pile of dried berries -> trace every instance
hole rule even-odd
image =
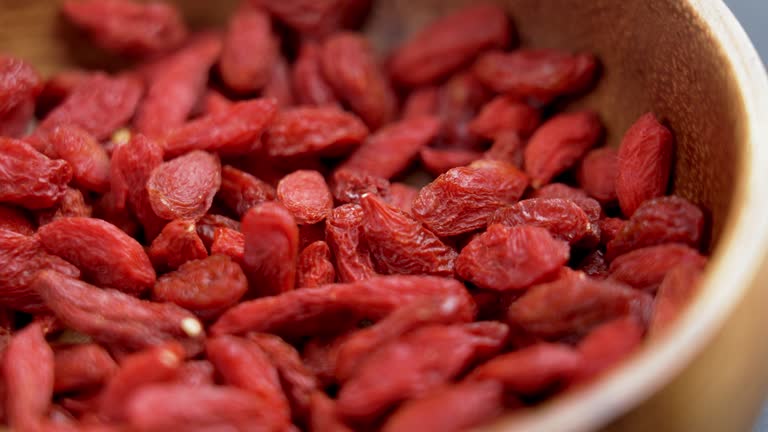
[[[600,117],[591,111],[552,113],[552,104],[585,92],[595,80],[596,60],[591,54],[513,48],[512,25],[502,8],[486,4],[470,6],[435,21],[396,48],[383,68],[364,35],[344,29],[358,27],[369,5],[366,0],[253,0],[242,3],[223,32],[190,32],[172,6],[118,0],[65,1],[62,13],[103,49],[136,59],[136,67],[116,75],[84,70],[64,71],[45,81],[26,62],[5,56],[0,61],[0,351],[2,361],[0,419],[17,431],[350,431],[452,431],[471,427],[581,385],[623,360],[650,335],[670,325],[693,292],[707,259],[702,254],[703,213],[696,205],[667,193],[674,147],[672,134],[650,113],[631,126],[618,149],[596,147],[603,137]],[[419,189],[403,179],[415,170],[432,174],[434,180]]]

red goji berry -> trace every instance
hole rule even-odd
[[[145,57],[163,53],[178,46],[188,34],[179,11],[170,5],[162,3],[150,3],[144,4],[126,0],[69,0],[64,2],[62,9],[65,15],[70,21],[90,34],[92,41],[107,50],[128,56]]]
[[[456,149],[446,148],[448,149],[442,149],[427,147],[423,147],[420,151],[419,157],[422,165],[426,171],[436,177],[444,173],[453,168],[469,165],[476,160],[481,159],[484,154],[472,150]]]
[[[117,369],[117,365],[107,351],[99,345],[91,343],[58,348],[54,352],[54,382],[53,389],[55,393],[63,393],[90,389],[99,387],[114,374]]]
[[[36,98],[41,91],[43,86],[40,76],[34,68],[26,62],[20,59],[8,56],[0,56],[0,114],[6,114],[14,109],[27,102]]]
[[[685,306],[689,303],[698,290],[703,271],[701,263],[696,261],[687,260],[682,262],[666,274],[658,290],[655,300],[654,308],[649,328],[651,335],[659,334],[667,330],[684,311]]]
[[[296,262],[298,253],[298,228],[293,217],[287,209],[278,203],[265,202],[252,208],[244,215],[242,223],[242,231],[245,241],[243,267],[253,288],[261,295],[274,295],[295,289]]]
[[[384,199],[391,205],[408,215],[412,215],[412,205],[419,193],[419,189],[404,183],[395,182],[390,184],[389,192]]]
[[[519,134],[512,130],[503,130],[496,135],[491,147],[484,153],[483,159],[497,160],[509,163],[522,170],[524,155],[524,146]]]
[[[361,197],[367,193],[374,194],[383,197],[388,197],[390,184],[387,179],[363,172],[340,168],[333,173],[331,180],[331,192],[336,201],[343,203],[359,203]]]
[[[165,226],[161,232],[153,241],[147,252],[149,258],[156,270],[161,271],[174,270],[186,262],[193,260],[206,258],[208,254],[202,241],[197,234],[195,223],[189,220],[178,219],[170,222]]]
[[[310,41],[303,41],[297,58],[293,65],[292,74],[292,88],[299,104],[319,106],[337,104],[338,102],[333,90],[328,83],[322,73],[321,66],[321,54],[320,47],[316,42]]]
[[[250,301],[242,302],[226,312],[210,329],[215,334],[243,333],[249,331],[267,332],[285,335],[311,335],[322,334],[324,328],[337,328],[337,320],[340,316],[355,315],[372,319],[378,319],[387,315],[397,308],[424,297],[455,295],[460,299],[459,307],[474,310],[474,304],[463,285],[456,280],[429,276],[401,276],[380,276],[362,281],[343,284],[332,284],[308,290],[294,290],[276,296]]]
[[[77,266],[83,273],[84,278],[99,285],[118,289],[131,294],[139,294],[153,285],[155,281],[155,272],[144,250],[138,242],[113,225],[98,219],[78,217],[58,219],[39,228],[38,235],[41,243],[48,252],[63,258]]]
[[[515,98],[507,96],[499,96],[485,105],[471,122],[469,126],[470,131],[479,136],[489,139],[496,139],[500,132],[513,131],[524,137],[528,136],[539,126],[540,120],[540,115],[537,109]]]
[[[295,104],[293,90],[291,84],[290,67],[286,59],[282,56],[278,56],[276,60],[272,65],[269,81],[264,88],[262,92],[262,97],[274,99],[277,103],[277,106],[281,109],[289,108]]]
[[[479,54],[490,48],[505,48],[511,41],[511,26],[504,10],[499,6],[488,4],[479,4],[465,7],[434,21],[416,34],[402,46],[398,48],[390,64],[390,72],[397,81],[410,86],[427,84],[444,77],[470,62]],[[458,34],[456,29],[462,29]]]
[[[497,209],[517,201],[522,195],[528,185],[528,178],[516,168],[508,163],[489,160],[479,160],[466,167],[453,168],[422,189],[413,204],[413,216],[439,236],[450,236],[470,232],[485,226],[489,218]]]
[[[16,106],[9,111],[0,115],[0,136],[16,138],[20,138],[27,134],[34,116],[34,109],[35,107],[33,99],[29,99]]]
[[[600,148],[591,151],[585,156],[578,167],[576,174],[579,185],[592,197],[603,203],[611,203],[617,200],[615,183],[618,172],[618,165],[617,150],[612,148]]]
[[[275,188],[259,179],[245,172],[239,170],[229,165],[222,166],[222,179],[221,186],[215,198],[229,209],[241,217],[252,207],[266,201],[274,200],[276,196]]]
[[[296,284],[297,288],[313,288],[335,282],[335,269],[331,260],[331,253],[327,243],[323,241],[317,241],[305,247],[299,255],[297,262],[297,275]]]
[[[280,201],[293,216],[298,224],[314,224],[324,220],[333,208],[333,197],[322,175],[316,171],[306,170],[298,170],[286,176],[277,185],[277,197]]]
[[[0,205],[0,229],[11,231],[28,236],[34,234],[35,230],[34,226],[24,211],[18,208],[4,205]]]
[[[474,73],[483,83],[497,92],[510,94],[521,97],[532,97],[546,103],[557,96],[581,92],[593,82],[597,67],[597,60],[590,54],[574,54],[552,50],[528,50],[522,49],[506,53],[494,51],[483,55],[476,62],[473,69]]]
[[[175,381],[180,384],[192,386],[202,386],[213,385],[215,380],[215,371],[213,365],[207,360],[194,360],[192,361],[187,361],[179,367],[176,374]]]
[[[267,0],[250,0],[254,4],[264,8],[272,15],[291,28],[310,39],[324,37],[338,29],[342,23],[342,19],[346,10],[345,5],[345,0],[289,0],[278,2]]]
[[[212,205],[213,199],[221,184],[221,166],[218,157],[202,151],[197,150],[176,158],[160,165],[153,170],[147,181],[146,188],[149,195],[150,204],[157,215],[164,219],[198,219],[204,215]]]
[[[227,228],[239,232],[240,228],[240,223],[237,221],[221,215],[211,214],[210,213],[205,215],[197,221],[197,232],[199,236],[208,249],[210,250],[214,239],[215,232],[217,228]]]
[[[67,185],[72,178],[73,171],[70,165],[62,160],[51,160],[26,143],[15,139],[0,137],[0,152],[3,156],[0,160],[0,202],[13,204],[32,209],[37,209],[51,207],[64,195]]]
[[[272,33],[272,28],[270,17],[262,10],[245,3],[230,17],[226,34],[224,38],[219,67],[222,79],[229,88],[240,93],[246,93],[258,90],[265,86],[270,78],[271,68],[277,57],[277,44]]]
[[[235,262],[242,266],[244,265],[244,261],[245,239],[243,234],[238,231],[225,227],[218,227],[214,232],[212,242],[210,247],[211,255],[216,255],[216,254],[228,256]]]
[[[623,137],[617,156],[618,171],[615,181],[615,188],[622,211],[626,217],[631,217],[638,208],[647,200],[663,196],[667,190],[672,166],[674,139],[670,131],[658,121],[652,113],[647,113],[635,122]]]
[[[428,86],[415,89],[409,93],[403,105],[401,118],[405,119],[425,116],[436,115],[438,111],[439,89],[434,86]]]
[[[526,174],[530,175],[533,187],[537,188],[548,183],[555,177],[576,164],[596,143],[602,133],[602,126],[598,117],[595,113],[587,111],[567,114],[560,114],[545,122],[532,136],[524,152]]]
[[[326,225],[326,238],[335,259],[336,268],[340,282],[350,282],[366,280],[376,275],[370,255],[365,247],[363,240],[362,224],[364,215],[361,206],[354,204],[347,204],[335,208],[329,216]]]
[[[489,225],[496,223],[512,226],[525,225],[536,226],[547,229],[554,238],[574,244],[583,239],[590,232],[590,220],[586,213],[575,203],[569,199],[551,198],[534,198],[520,201],[510,206],[504,207],[496,211],[488,221]]]
[[[309,426],[310,432],[322,432],[326,431],[341,432],[352,432],[352,429],[345,425],[336,413],[336,403],[322,392],[319,391],[312,394],[311,398],[310,413],[311,420]]]
[[[457,252],[443,243],[436,235],[425,228],[417,221],[384,202],[381,198],[369,194],[363,196],[360,201],[363,211],[362,229],[367,241],[367,245],[377,269],[384,274],[426,274],[448,276],[453,274]]]
[[[682,244],[669,243],[637,249],[617,257],[610,263],[610,277],[638,289],[654,292],[669,271],[682,262],[689,261],[696,263],[703,267],[706,260],[697,250]]]

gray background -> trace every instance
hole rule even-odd
[[[749,35],[764,62],[768,62],[768,0],[725,0],[726,4],[730,7]],[[756,423],[753,432],[768,432],[768,404],[765,405],[762,415]]]

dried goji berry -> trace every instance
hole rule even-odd
[[[310,397],[319,387],[316,379],[303,363],[296,349],[277,336],[260,333],[251,333],[247,337],[259,346],[269,357],[276,368],[285,393],[290,403],[294,418],[305,419],[310,410]]]
[[[338,347],[335,374],[336,378],[343,382],[352,377],[359,366],[363,364],[368,356],[375,352],[378,348],[412,330],[431,324],[449,324],[470,322],[475,318],[470,309],[460,307],[461,299],[455,296],[445,297],[430,297],[405,305],[377,323],[367,328],[355,332],[345,338]]]
[[[215,198],[236,214],[241,217],[252,207],[263,202],[274,200],[276,196],[275,190],[272,186],[249,174],[239,170],[229,165],[222,166],[222,179],[221,186]]]
[[[226,34],[224,38],[219,67],[222,79],[229,88],[240,93],[246,93],[258,90],[265,86],[270,78],[271,68],[277,57],[277,44],[272,32],[270,17],[261,9],[251,6],[246,2],[230,17]]]
[[[574,165],[594,146],[601,135],[603,130],[599,117],[594,112],[585,111],[566,114],[560,114],[548,120],[532,135],[524,153],[526,171],[531,178],[533,187],[537,188],[548,183],[555,177]]]
[[[31,324],[13,336],[4,352],[4,358],[1,366],[3,382],[8,396],[5,403],[8,426],[15,430],[24,431],[40,430],[40,424],[46,416],[51,403],[53,393],[54,375],[54,355],[46,341],[39,325]]]
[[[43,248],[37,237],[28,236],[4,229],[0,229],[0,284],[3,288],[0,292],[0,305],[14,309],[34,311],[42,309],[42,301],[33,288],[29,286],[36,271],[44,269],[50,269],[76,278],[80,276],[80,270],[68,262],[56,256],[48,254]]]
[[[213,214],[207,214],[197,221],[197,232],[199,236],[208,249],[210,250],[214,239],[215,232],[217,228],[227,228],[239,232],[240,228],[240,223],[237,221],[224,216]]]
[[[189,312],[173,304],[144,301],[114,290],[99,288],[50,270],[38,272],[31,285],[58,319],[73,329],[90,336],[95,340],[107,344],[112,344],[129,349],[137,349],[161,344],[166,341],[176,339],[183,343],[188,353],[198,353],[205,335],[200,322]]]
[[[371,256],[378,270],[384,274],[426,274],[446,276],[452,275],[454,270],[454,262],[457,256],[456,251],[443,243],[436,235],[425,228],[417,221],[384,202],[381,198],[369,194],[362,197],[360,203],[363,209],[362,227]]]
[[[444,77],[470,62],[479,54],[490,48],[505,48],[511,41],[511,26],[504,10],[499,6],[483,3],[462,8],[433,22],[421,30],[397,50],[390,64],[390,72],[395,79],[401,83],[411,86],[426,84]]]
[[[429,276],[397,276],[380,276],[362,281],[343,284],[332,284],[309,290],[294,290],[280,295],[241,303],[226,312],[214,325],[211,330],[214,334],[241,333],[249,331],[267,332],[285,335],[313,335],[322,334],[324,329],[337,327],[339,317],[350,314],[377,320],[387,315],[397,308],[424,297],[456,295],[460,300],[459,307],[474,310],[474,304],[463,285],[456,280]]]
[[[297,275],[296,284],[297,288],[313,288],[335,282],[335,269],[331,260],[331,253],[327,243],[323,241],[317,241],[305,247],[299,255],[297,262]]]
[[[239,265],[226,256],[222,255],[213,255],[204,259],[190,261],[182,265],[175,271],[159,278],[152,290],[152,296],[157,301],[174,303],[192,312],[205,319],[215,317],[227,308],[237,303],[246,292],[248,288],[248,284],[244,274]]]
[[[137,430],[156,432],[171,430],[201,431],[208,430],[275,431],[288,429],[289,423],[273,423],[274,416],[258,397],[247,391],[231,387],[209,385],[205,386],[194,386],[179,384],[156,384],[142,387],[129,400],[123,401],[129,424]]]
[[[275,116],[276,108],[276,101],[271,98],[262,98],[233,104],[226,111],[210,114],[169,130],[164,142],[165,157],[172,157],[196,150],[204,150],[218,153],[222,155],[242,155],[250,152],[260,145],[259,138]]]
[[[278,57],[272,66],[269,80],[261,93],[264,98],[272,98],[277,102],[277,106],[281,109],[289,108],[295,104],[292,86],[291,87],[290,67],[286,59],[282,56]]]
[[[148,192],[150,204],[157,215],[165,219],[198,219],[204,215],[212,205],[213,199],[221,184],[221,166],[218,157],[202,151],[197,150],[171,160],[160,165],[153,170],[147,181],[146,188]]]
[[[153,241],[147,252],[149,258],[156,270],[161,271],[174,270],[186,262],[193,260],[206,258],[208,254],[204,245],[197,233],[194,221],[180,219],[169,222],[161,232]]]
[[[495,139],[501,132],[508,131],[513,131],[517,133],[521,136],[528,136],[539,126],[540,120],[540,115],[537,109],[513,97],[505,96],[498,96],[485,105],[469,125],[470,131],[479,136],[489,139]]]
[[[422,189],[413,204],[413,216],[440,236],[449,236],[470,232],[485,226],[489,218],[497,209],[517,201],[522,195],[528,185],[528,178],[514,166],[504,162],[488,160],[479,160],[466,167],[453,168]]]
[[[580,241],[590,231],[590,220],[587,215],[577,204],[570,200],[557,198],[534,198],[520,201],[510,206],[504,207],[496,211],[488,221],[489,225],[496,223],[512,226],[525,225],[536,226],[547,229],[554,238],[574,244]]]
[[[194,38],[178,51],[166,58],[161,59],[148,78],[147,93],[137,111],[133,124],[138,132],[156,138],[164,136],[167,132],[180,126],[185,122],[203,94],[210,69],[218,58],[221,51],[222,43],[218,35],[205,33]]]
[[[282,111],[276,115],[265,136],[263,143],[268,154],[273,157],[320,156],[340,156],[348,153],[362,142],[368,134],[368,129],[362,121],[352,114],[343,111],[335,107],[298,107]]]
[[[500,383],[492,381],[469,381],[453,385],[449,385],[430,392],[422,398],[408,401],[401,406],[391,415],[382,428],[382,432],[418,432],[427,430],[449,432],[458,432],[471,429],[485,423],[501,414],[504,409],[504,400],[503,387]]]
[[[311,398],[310,413],[311,420],[309,426],[310,432],[353,432],[351,428],[344,424],[338,416],[336,412],[336,403],[322,392],[319,391],[312,394]]]
[[[41,92],[43,85],[40,76],[36,70],[26,62],[20,59],[8,56],[0,56],[0,114],[5,114],[30,100],[33,100]]]
[[[560,198],[573,200],[579,198],[588,198],[587,193],[583,190],[572,187],[563,183],[551,183],[532,191],[530,195],[531,198]]]
[[[242,222],[242,230],[245,240],[243,267],[253,288],[261,295],[275,295],[294,289],[296,270],[296,263],[298,252],[298,228],[294,219],[288,210],[278,203],[266,202],[251,208],[244,216]]]
[[[415,89],[409,93],[403,105],[401,114],[401,118],[405,119],[417,117],[433,115],[437,114],[438,110],[439,91],[437,87],[433,86],[427,86]]]
[[[125,418],[125,401],[142,388],[153,383],[173,381],[184,359],[184,348],[176,342],[169,342],[162,345],[146,349],[125,357],[114,375],[107,383],[101,395],[99,403],[99,413],[104,417],[116,420],[121,420]]]
[[[530,50],[522,49],[506,53],[496,51],[485,54],[478,59],[473,68],[474,73],[483,83],[497,92],[510,94],[521,97],[532,97],[546,103],[557,96],[581,92],[586,89],[592,82],[596,73],[597,61],[592,54],[574,54],[552,50]]]
[[[383,197],[389,197],[389,192],[390,184],[387,179],[360,171],[340,168],[333,173],[331,180],[332,193],[335,200],[341,203],[359,203],[361,197],[367,193],[374,194]]]
[[[298,103],[304,105],[312,105],[317,106],[338,104],[338,101],[333,90],[325,79],[322,73],[320,60],[321,56],[320,47],[316,42],[310,41],[303,41],[298,56],[293,65],[292,74],[292,85],[293,91]]]
[[[369,356],[359,368],[352,378],[343,385],[339,393],[337,411],[344,418],[352,422],[361,423],[373,420],[393,405],[403,400],[420,397],[444,384],[462,372],[473,362],[492,355],[499,351],[507,340],[508,328],[502,323],[487,322],[458,325],[435,325],[423,327],[394,340]],[[388,379],[381,379],[383,373],[394,369],[396,373],[387,373]]]
[[[57,393],[62,393],[85,390],[100,386],[116,372],[118,366],[107,351],[99,345],[92,343],[88,344],[79,344],[55,349],[54,354],[54,381],[53,390]]]
[[[585,381],[615,366],[638,348],[642,341],[645,330],[634,316],[622,317],[601,325],[589,333],[578,345],[578,350],[582,358],[581,365],[576,376],[576,381]]]
[[[565,344],[539,343],[513,352],[498,356],[479,366],[471,373],[470,380],[491,380],[503,384],[505,390],[522,395],[535,395],[568,382],[576,375],[582,365],[582,359],[578,351]]]
[[[588,153],[581,162],[576,172],[576,177],[580,186],[591,196],[602,203],[611,203],[617,200],[615,183],[618,171],[618,166],[617,149],[605,147],[593,150]]]
[[[277,184],[277,197],[299,224],[314,224],[324,220],[333,208],[333,197],[322,175],[318,171],[304,170],[298,170],[286,176]]]
[[[133,116],[143,91],[141,83],[135,78],[128,76],[111,77],[101,73],[94,73],[77,85],[63,102],[55,108],[42,120],[37,131],[42,132],[53,130],[56,126],[68,124],[78,126],[98,140],[103,140],[107,138],[115,131],[126,124]]]
[[[608,243],[606,257],[610,262],[616,257],[636,249],[665,243],[676,242],[686,244],[694,248],[700,248],[704,224],[704,217],[702,211],[695,205],[683,198],[675,196],[668,196],[647,201],[640,206],[623,226],[614,239]]]
[[[684,311],[684,309],[698,291],[703,269],[699,262],[687,260],[682,262],[667,273],[659,288],[655,299],[654,308],[649,327],[649,331],[653,336],[667,330]]]
[[[626,133],[623,138],[618,151],[618,171],[615,182],[615,188],[622,211],[626,217],[631,217],[634,213],[645,201],[662,196],[666,193],[671,173],[673,155],[674,151],[674,139],[671,132],[657,120],[653,113],[647,113],[638,119]]]
[[[24,235],[31,235],[35,233],[35,228],[25,212],[18,208],[4,205],[0,205],[0,229],[12,231]]]
[[[216,254],[228,256],[235,262],[242,266],[244,262],[244,258],[245,240],[243,234],[238,231],[224,227],[218,227],[214,232],[212,242],[210,247],[211,255],[216,255]]]
[[[652,300],[648,294],[634,289],[615,281],[606,281],[593,279],[579,273],[571,277],[561,278],[555,281],[534,286],[510,306],[508,313],[508,319],[512,325],[516,325],[537,336],[550,340],[555,340],[568,336],[587,334],[592,328],[612,319],[630,314],[636,316],[640,321],[645,322],[650,311]]]
[[[533,284],[550,279],[556,276],[560,268],[568,261],[569,255],[568,244],[553,238],[546,229],[527,225],[511,227],[495,224],[488,227],[487,231],[474,239],[463,249],[456,262],[456,273],[464,279],[482,288],[504,291],[525,288]]]
[[[698,251],[683,244],[670,243],[661,245],[647,247],[633,250],[614,259],[610,265],[610,277],[638,289],[654,292],[669,271],[679,264],[685,261],[691,261],[703,267],[706,260]]]
[[[83,70],[75,69],[71,69],[58,72],[49,77],[45,82],[41,92],[37,97],[35,106],[35,110],[38,117],[42,118],[49,112],[63,101],[83,80],[87,79],[89,73]]]
[[[156,55],[177,47],[187,35],[187,31],[179,11],[170,5],[162,3],[149,3],[145,4],[127,0],[68,0],[63,3],[62,8],[65,15],[70,21],[90,34],[92,41],[107,50],[120,54],[139,57]]]
[[[215,371],[213,365],[207,360],[194,360],[192,361],[187,361],[179,367],[176,374],[175,381],[180,384],[194,386],[205,386],[214,384],[214,375]]]
[[[221,114],[228,111],[232,107],[233,103],[232,101],[216,90],[208,89],[204,95],[202,105],[203,103],[202,114],[205,115],[212,115]]]
[[[358,114],[373,131],[394,119],[397,101],[395,95],[386,77],[380,68],[374,54],[373,49],[369,43],[360,33],[342,32],[331,36],[324,41],[321,50],[321,65],[324,76],[329,85],[335,90],[336,95],[350,106],[352,110]]]
[[[39,228],[38,235],[43,246],[49,253],[59,256],[76,265],[83,273],[83,277],[101,286],[116,288],[131,294],[138,294],[152,286],[155,281],[155,272],[144,250],[138,242],[113,225],[98,219],[78,217],[58,219]]]
[[[290,424],[290,408],[281,386],[277,371],[267,354],[261,349],[259,345],[249,340],[229,335],[222,335],[208,340],[206,344],[206,354],[224,380],[226,384],[248,391],[259,399],[259,403],[265,411],[265,415],[271,416],[270,421],[276,424]]]
[[[110,189],[110,160],[104,148],[89,134],[84,130],[76,126],[58,126],[51,131],[48,138],[52,144],[55,151],[60,158],[68,162],[73,169],[75,183],[86,189],[103,193]]]
[[[453,168],[464,166],[468,165],[476,160],[481,159],[484,154],[472,150],[445,148],[440,148],[422,147],[419,156],[422,165],[426,171],[436,177]]]
[[[443,126],[436,142],[438,147],[460,148],[478,150],[484,146],[484,141],[470,131],[469,124],[485,104],[493,97],[492,93],[480,83],[475,76],[468,72],[464,72],[454,75],[439,88],[437,114],[442,121]]]
[[[323,335],[312,338],[305,343],[302,350],[302,359],[307,368],[312,372],[317,379],[321,388],[326,388],[334,385],[338,382],[335,375],[337,365],[338,351],[340,346],[354,331],[355,327],[350,323],[345,330],[343,327],[333,335]]]
[[[518,168],[522,169],[524,154],[523,155],[524,146],[519,134],[512,130],[501,130],[496,136],[490,148],[483,155],[484,159],[496,160],[506,162],[511,164]]]
[[[35,209],[51,207],[64,195],[67,185],[72,178],[73,171],[70,165],[62,160],[52,160],[37,151],[25,142],[9,138],[0,137],[0,152],[3,156],[0,160],[0,202],[15,204],[26,208]]]
[[[335,259],[336,268],[340,282],[350,282],[366,280],[376,275],[371,258],[362,241],[362,233],[363,211],[359,205],[353,204],[346,204],[333,209],[328,218],[326,225],[326,238]]]
[[[80,190],[67,187],[67,191],[56,206],[50,209],[40,210],[36,213],[38,226],[42,226],[51,222],[57,219],[69,217],[91,217],[93,210],[92,206],[85,202],[85,198]]]

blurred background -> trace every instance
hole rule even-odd
[[[751,38],[764,63],[768,60],[768,0],[725,0],[725,1],[739,20]],[[765,404],[762,414],[756,423],[753,432],[768,432],[768,403]]]

